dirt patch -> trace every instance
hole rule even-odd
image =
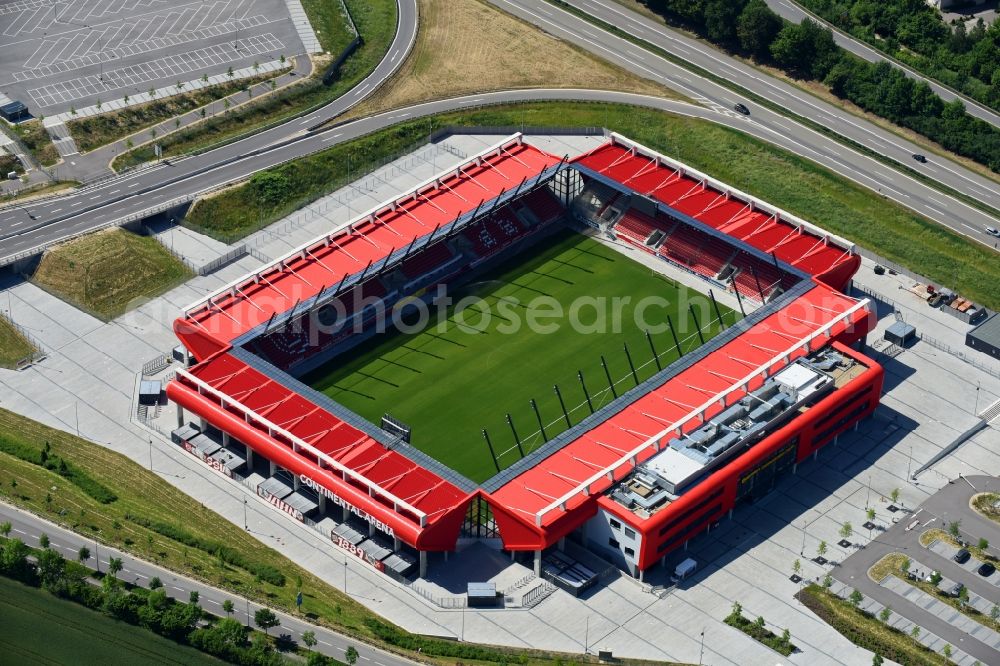
[[[378,92],[352,112],[350,116],[361,116],[418,102],[480,92],[528,87],[591,88],[631,92],[671,98],[682,98],[678,93],[597,58],[479,0],[419,0],[420,28],[413,50],[397,74]]]

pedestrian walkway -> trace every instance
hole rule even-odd
[[[69,130],[63,122],[49,122],[47,118],[45,121],[45,127],[53,143],[61,157],[65,158],[79,153],[77,146]]]

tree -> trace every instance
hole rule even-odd
[[[868,521],[870,522],[874,521],[874,520],[876,516],[876,512],[874,508],[868,508],[866,511],[866,516]]]
[[[267,633],[271,627],[279,626],[280,622],[274,612],[267,608],[260,608],[255,612],[254,617],[255,624]]]
[[[150,99],[154,99],[156,96],[156,89],[151,87],[148,92]]]
[[[872,666],[883,666],[883,658],[878,653],[874,653],[872,661]]]
[[[192,604],[197,604],[199,601],[200,595],[197,590],[191,590],[189,594],[189,602]]]
[[[892,608],[888,606],[883,608],[879,615],[879,619],[884,623],[888,623],[892,613]]]
[[[789,72],[798,76],[821,80],[832,70],[841,57],[840,50],[834,41],[831,30],[820,26],[807,17],[800,24],[786,23],[770,46],[770,52],[777,63]]]
[[[223,101],[224,108],[227,113],[231,105],[229,98],[224,98]]]
[[[921,633],[921,630],[919,626],[915,625],[914,625],[912,629],[910,634],[912,638],[917,639],[918,639]]]
[[[279,62],[283,67],[286,61],[286,58],[284,54],[281,54],[279,57]]]
[[[357,663],[359,656],[358,652],[354,646],[349,646],[345,651],[345,659],[347,663],[351,666],[353,666]]]
[[[151,140],[155,140],[158,134],[156,128],[154,127],[155,128],[151,128],[149,132]]]
[[[108,573],[112,576],[110,577],[116,578],[118,573],[123,570],[123,564],[121,558],[110,558],[108,565]]]
[[[76,116],[77,114],[77,110],[76,112],[75,106],[71,106],[70,111],[71,115]]]
[[[163,584],[159,577],[154,576],[150,579],[149,584],[149,590],[155,590],[163,587]]]
[[[199,110],[199,114],[201,118],[205,118],[206,114],[206,109],[207,108],[203,107]]]
[[[331,666],[334,662],[333,660],[318,652],[312,651],[308,651],[306,659],[306,666]]]
[[[841,538],[848,541],[853,534],[853,529],[852,525],[849,521],[845,521],[842,525],[839,531]]]
[[[899,488],[894,488],[890,493],[890,501],[894,504],[898,503],[900,496],[901,492]]]
[[[227,598],[223,603],[222,607],[224,611],[227,615],[227,617],[232,615],[234,609],[234,605],[232,601]]]
[[[800,560],[797,557],[793,562],[792,569],[793,575],[797,576],[801,573],[802,567]]]
[[[790,630],[786,627],[782,632],[781,639],[782,643],[786,644],[786,645],[790,643]]]
[[[131,138],[127,138],[129,139],[126,139],[125,144],[127,150],[131,150],[134,146],[134,142]]]
[[[857,608],[865,598],[860,591],[854,588],[849,598],[850,603]]]
[[[764,630],[766,626],[765,618],[760,614],[754,621],[755,627],[759,630]]]
[[[255,61],[252,66],[256,74],[259,71],[260,67],[260,66],[259,62]]]
[[[959,590],[959,594],[958,596],[960,603],[963,607],[968,604],[969,600],[969,593],[968,589],[963,585]]]
[[[732,605],[731,612],[727,619],[735,620],[742,617],[742,605],[738,601],[734,601]]]
[[[184,84],[184,83],[180,81],[177,81],[175,85],[175,86],[179,93],[183,88]]]
[[[957,540],[961,540],[961,520],[956,520],[949,523],[948,528],[949,534]]]
[[[985,550],[989,547],[989,543],[988,539],[982,537],[978,540],[977,547],[981,550]]]
[[[123,97],[123,101],[125,105],[128,105],[130,100],[129,94],[128,96],[127,94]]]
[[[274,206],[285,200],[291,189],[291,181],[283,172],[269,170],[256,173],[249,181],[249,185],[259,202],[270,206]]]
[[[179,118],[175,118],[174,121],[174,125],[175,129],[179,129],[180,125],[181,125],[181,121]]]
[[[904,576],[909,576],[910,569],[912,565],[912,561],[908,558],[904,558],[900,565],[900,568]]]
[[[204,73],[201,79],[203,83],[208,83],[208,77],[207,73]]]
[[[91,553],[89,549],[85,546],[79,548],[78,555],[78,560],[81,564],[85,564],[91,557]]]
[[[229,66],[226,73],[228,77],[232,78],[233,76],[234,78],[234,72],[232,66]]]
[[[9,537],[9,535],[12,529],[12,524],[8,521],[4,521],[6,522],[0,523],[0,534],[5,538]]]
[[[96,108],[99,110],[101,110],[102,106],[102,102],[99,97],[96,101]]]
[[[317,643],[315,632],[311,630],[308,630],[302,633],[302,642],[310,649],[314,647]]]
[[[823,585],[825,588],[829,588],[832,586],[833,580],[831,575],[827,574],[824,578],[823,581]]]
[[[769,48],[781,29],[782,25],[781,18],[767,6],[765,0],[750,0],[744,8],[737,19],[736,32],[740,47],[756,58],[761,59],[770,58]]]
[[[994,604],[991,609],[989,615],[992,620],[996,625],[1000,620],[1000,606]]]
[[[950,659],[953,653],[953,649],[950,644],[946,644],[942,649],[942,653],[946,658]]]
[[[931,575],[930,582],[935,586],[941,582],[942,578],[942,574],[938,571],[934,570]]]
[[[824,557],[828,551],[828,546],[825,540],[821,540],[817,547],[817,553],[819,557]]]
[[[65,561],[61,554],[53,550],[45,549],[37,556],[37,565],[39,578],[43,587],[54,592],[59,591],[62,585],[65,581]]]
[[[41,533],[38,539],[39,545],[42,549],[48,549],[50,545],[49,537],[45,533]]]
[[[730,0],[705,0],[704,19],[706,34],[713,42],[725,44],[731,44],[737,42],[737,21],[741,12],[741,3]]]

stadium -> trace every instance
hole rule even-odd
[[[861,261],[850,243],[616,134],[584,155],[556,157],[515,135],[186,308],[173,328],[192,359],[166,387],[178,410],[174,441],[224,475],[243,481],[275,507],[327,534],[333,543],[400,580],[427,574],[428,554],[454,552],[460,538],[477,538],[532,559],[535,573],[576,594],[596,583],[597,573],[564,553],[567,539],[638,577],[682,549],[739,504],[763,496],[778,479],[874,411],[881,393],[883,369],[860,352],[876,320],[870,304],[844,294]],[[577,312],[576,326],[510,326],[539,314],[525,305],[540,298],[554,310],[572,310],[582,300],[619,304],[620,326],[584,334],[579,329],[595,322]],[[695,279],[679,281],[649,266],[664,266]],[[639,324],[639,303],[657,302]]]

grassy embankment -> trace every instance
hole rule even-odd
[[[36,351],[33,345],[11,323],[6,317],[0,314],[0,367],[14,369],[17,362]]]
[[[130,459],[91,442],[45,426],[0,408],[0,498],[80,533],[180,573],[337,630],[348,635],[416,658],[423,662],[456,663],[501,662],[515,664],[549,664],[583,659],[564,655],[475,645],[415,636],[388,623],[351,598],[337,590]],[[304,598],[301,610],[296,609],[295,596],[300,588]]]
[[[154,238],[137,235],[119,228],[113,228],[84,236],[47,250],[31,278],[32,282],[62,299],[104,320],[108,320],[120,315],[135,305],[161,294],[191,278],[193,273]]]
[[[37,119],[18,123],[12,126],[15,133],[28,150],[42,166],[51,166],[56,164],[61,158],[47,131],[43,126],[42,121]]]
[[[185,223],[226,241],[241,237],[341,187],[364,170],[378,167],[399,152],[417,148],[432,130],[449,125],[518,125],[601,126],[617,131],[846,238],[987,306],[1000,309],[1000,268],[994,252],[804,158],[737,131],[702,120],[683,118],[659,111],[623,105],[588,103],[534,103],[493,107],[412,120],[269,170],[283,178],[284,192],[271,203],[260,200],[251,180],[196,203]],[[355,165],[348,174],[348,163]]]
[[[286,68],[265,74],[227,82],[151,101],[143,104],[84,118],[70,120],[66,125],[81,152],[85,153],[167,120],[178,116],[278,76],[285,72]],[[210,106],[206,111],[214,116],[221,108]]]
[[[256,131],[290,118],[310,108],[332,101],[357,85],[383,58],[396,33],[397,11],[395,0],[345,0],[364,42],[343,65],[336,80],[329,86],[322,84],[322,76],[330,62],[349,44],[353,36],[337,3],[326,0],[304,0],[303,6],[323,48],[330,56],[314,57],[314,74],[300,82],[254,102],[246,104],[158,139],[166,158],[194,151]],[[155,159],[152,144],[147,144],[117,156],[112,167],[118,170]]]
[[[947,658],[931,650],[912,637],[881,622],[876,618],[833,594],[823,587],[813,584],[802,589],[795,595],[802,603],[824,621],[854,644],[881,655],[884,659],[912,666],[938,666],[952,664]]]

